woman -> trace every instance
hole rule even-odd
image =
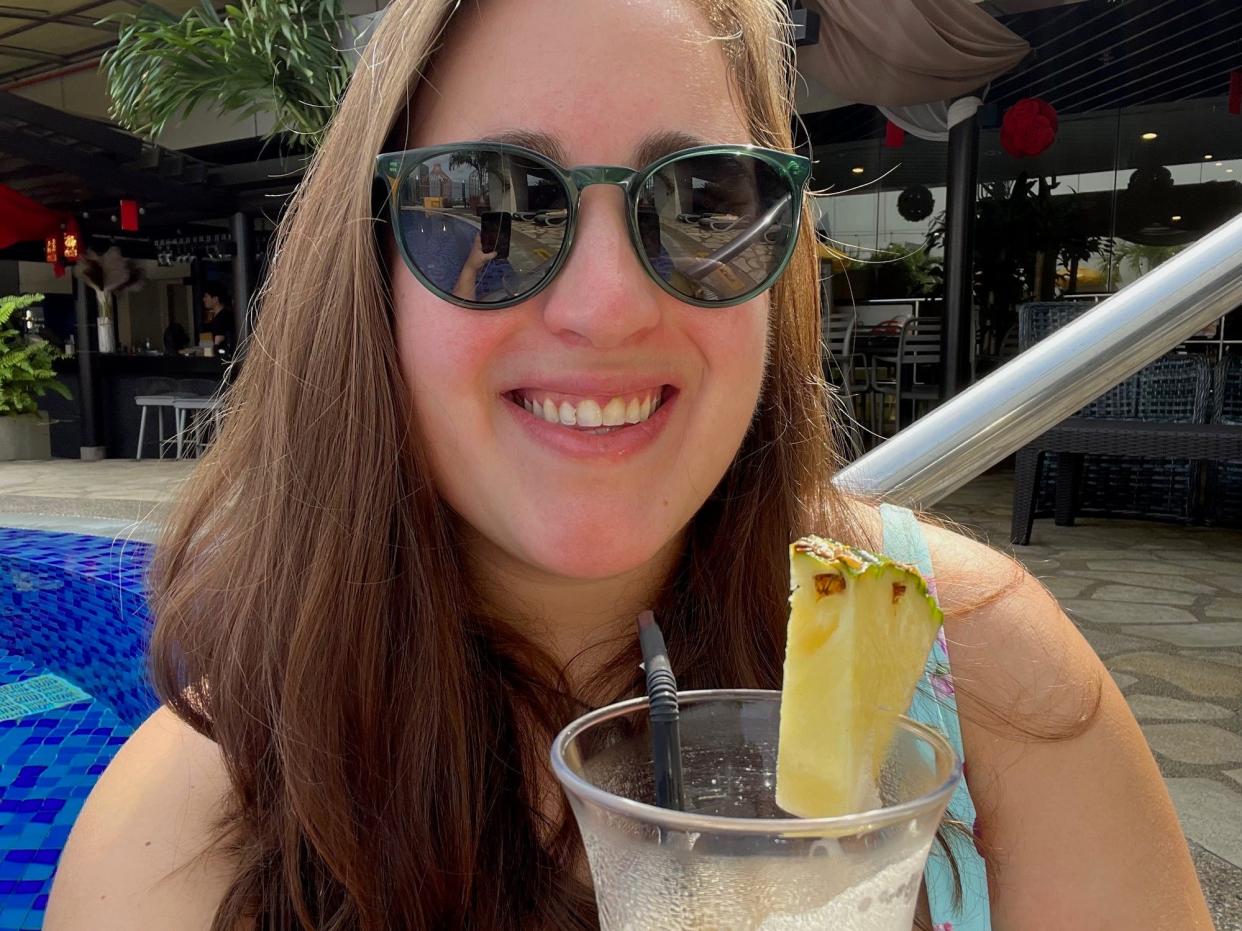
[[[634,616],[654,607],[683,686],[780,687],[790,539],[810,530],[878,547],[883,533],[877,510],[834,492],[818,350],[815,262],[807,208],[787,269],[774,268],[793,232],[780,224],[801,201],[798,161],[789,159],[791,81],[783,3],[772,0],[482,0],[478,4],[400,0],[389,8],[284,226],[250,361],[234,389],[228,426],[191,481],[160,545],[152,581],[158,624],[151,650],[163,707],[128,742],[95,788],[64,854],[47,928],[587,928],[595,922],[580,840],[545,762],[552,733],[584,708],[638,692]],[[1209,919],[1169,800],[1141,733],[1099,661],[1040,585],[999,554],[947,531],[925,526],[946,612],[980,845],[956,848],[963,881],[988,879],[992,928],[1210,928]],[[766,168],[741,155],[639,175],[639,206],[656,208],[686,280],[666,280],[627,221],[621,193],[603,184],[583,187],[579,212],[560,227],[515,219],[570,207],[551,164],[646,166],[701,143],[770,147]],[[484,159],[490,196],[515,215],[507,262],[519,271],[473,302],[452,293],[465,261],[480,265],[496,247],[435,239],[437,210],[476,224],[471,189],[429,196],[424,180],[472,171]],[[987,923],[987,889],[973,884],[963,910],[935,895],[921,921]],[[723,259],[719,244],[750,230],[748,266]],[[751,217],[718,231],[676,219],[677,213]],[[574,224],[573,253],[560,264],[557,235]],[[626,172],[597,170],[573,178],[625,182]],[[384,219],[371,225],[375,175]],[[680,171],[711,182],[679,188]]]

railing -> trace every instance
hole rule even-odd
[[[840,471],[834,480],[841,488],[907,505],[929,506],[1037,437],[1093,399],[1242,303],[1242,214],[1045,339]]]

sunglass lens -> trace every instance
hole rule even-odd
[[[496,304],[517,300],[536,289],[548,276],[565,242],[568,196],[565,186],[550,167],[530,158],[484,148],[470,148],[426,158],[409,172],[395,192],[400,218],[398,233],[410,262],[435,289],[478,304]]]
[[[648,177],[638,195],[637,222],[644,253],[653,272],[680,294],[704,302],[727,302],[770,285],[787,258],[796,235],[799,204],[783,174],[763,160],[749,155],[706,154],[686,157],[667,164]]]

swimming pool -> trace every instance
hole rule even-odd
[[[33,931],[40,928],[57,861],[71,827],[96,779],[131,733],[158,705],[146,680],[144,655],[150,624],[142,580],[151,547],[145,543],[107,537],[0,527],[0,931]]]

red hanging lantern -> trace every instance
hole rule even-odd
[[[65,271],[62,259],[60,244],[60,234],[58,233],[45,237],[45,258],[48,263],[53,265],[54,275],[58,278],[63,277]]]
[[[896,124],[889,120],[886,126],[884,146],[890,148],[900,148],[904,143],[906,134],[904,129]]]
[[[136,200],[126,199],[120,200],[120,226],[123,231],[134,232],[138,231],[139,227],[139,208]]]
[[[76,219],[71,216],[64,225],[61,235],[61,253],[66,263],[76,263],[80,257],[80,231]]]
[[[1024,98],[1011,106],[1003,117],[1000,135],[1000,142],[1005,151],[1014,158],[1033,157],[1045,151],[1055,140],[1058,124],[1056,110],[1041,98]]]

